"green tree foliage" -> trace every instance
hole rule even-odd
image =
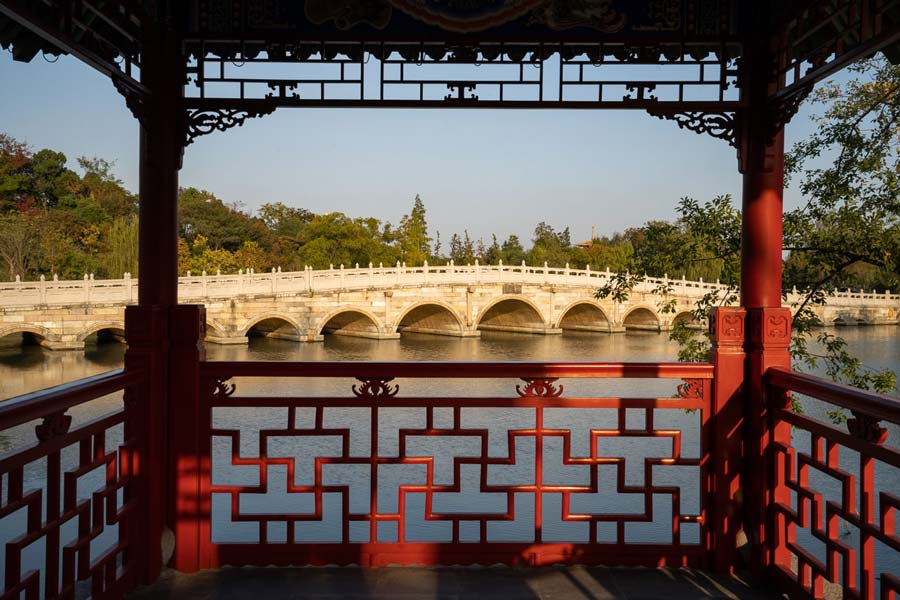
[[[398,230],[398,238],[401,259],[409,266],[421,266],[431,255],[431,239],[428,234],[425,205],[417,193],[411,213],[402,217]]]
[[[318,269],[326,269],[333,265],[336,268],[342,264],[349,268],[356,265],[365,266],[370,262],[376,265],[380,263],[391,264],[399,260],[399,253],[394,245],[395,237],[389,224],[382,225],[376,218],[361,218],[353,219],[342,213],[335,212],[322,215],[316,215],[304,230],[301,239],[302,245],[298,252],[299,257],[303,264]]]
[[[80,157],[77,162],[84,172],[81,183],[88,198],[101,207],[111,220],[126,218],[136,215],[138,208],[137,196],[127,191],[124,187],[122,181],[113,174],[113,164],[99,158],[92,158]]]
[[[793,335],[791,353],[797,367],[815,368],[821,366],[833,380],[883,393],[896,392],[896,375],[892,370],[868,368],[848,352],[845,340],[820,328],[812,307],[827,303],[827,294],[836,284],[858,287],[862,280],[895,286],[900,272],[900,130],[900,68],[882,59],[869,59],[850,69],[857,77],[844,84],[830,83],[817,90],[810,100],[825,109],[815,120],[818,128],[806,139],[796,144],[786,159],[786,183],[798,176],[805,203],[797,209],[785,213],[783,245],[787,252],[782,285],[785,291],[797,290],[801,299],[793,305]],[[694,318],[706,319],[712,306],[734,303],[739,267],[740,237],[740,213],[723,197],[703,205],[685,198],[679,206],[679,227],[686,240],[680,259],[690,262],[715,262],[729,290],[710,293],[695,305]],[[705,360],[709,346],[706,339],[678,324],[670,336],[681,344],[680,357],[684,360]],[[599,297],[627,294],[636,281],[613,281],[596,292]]]
[[[505,264],[519,264],[526,258],[526,253],[517,235],[512,234],[504,241],[501,247],[501,255],[502,259]]]
[[[526,257],[526,261],[533,266],[542,266],[545,262],[551,265],[561,266],[569,261],[569,253],[571,244],[569,231],[568,227],[560,232],[555,231],[553,227],[544,222],[540,222],[535,228],[532,239],[533,245]]]
[[[31,153],[26,145],[5,134],[0,133],[0,212],[4,213],[13,210],[16,206],[26,195],[28,184],[28,176],[24,169],[31,157]]]
[[[203,236],[207,241],[208,245],[214,249],[223,249],[233,252],[239,249],[246,240],[269,245],[274,241],[271,231],[262,219],[251,216],[241,211],[235,206],[229,206],[210,192],[193,188],[181,189],[179,196],[179,214],[180,236],[190,244],[199,236]]]
[[[29,197],[43,208],[51,208],[57,205],[62,199],[79,192],[80,182],[77,175],[66,167],[67,159],[63,153],[47,149],[43,149],[34,154],[28,162],[27,169],[30,184],[28,190]]]
[[[453,234],[450,241],[450,250],[449,257],[456,265],[464,265],[473,264],[476,258],[475,248],[474,244],[469,235],[467,230],[464,230],[464,234],[462,238],[457,234]]]
[[[616,272],[625,272],[634,266],[634,250],[630,241],[623,234],[617,233],[609,237],[602,237],[593,239],[589,248],[572,248],[570,262],[573,267],[582,268],[588,267],[597,271],[609,269]]]
[[[104,271],[113,277],[119,277],[129,272],[134,277],[138,277],[138,222],[135,216],[122,216],[114,220],[109,229],[107,237],[109,250],[103,257]]]
[[[306,209],[287,206],[280,202],[263,204],[257,212],[259,217],[270,230],[277,235],[297,240],[300,236],[303,227],[310,223],[315,215]]]
[[[0,256],[6,268],[5,270],[10,280],[14,279],[18,275],[23,276],[33,270],[39,244],[38,237],[38,231],[30,218],[23,214],[14,212],[7,214],[0,215]]]
[[[64,154],[48,149],[32,152],[26,145],[0,133],[0,213],[5,225],[0,232],[6,265],[3,277],[35,278],[41,273],[68,278],[79,278],[89,272],[101,277],[121,276],[123,266],[135,264],[134,241],[127,241],[128,233],[126,223],[130,222],[131,234],[136,233],[136,199],[112,173],[112,165],[100,159],[79,159],[78,163],[84,172],[82,177],[67,167],[67,159]]]

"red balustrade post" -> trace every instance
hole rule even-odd
[[[709,489],[711,499],[709,507],[710,519],[706,525],[707,537],[706,541],[713,568],[719,572],[733,572],[736,563],[738,535],[743,523],[741,508],[741,477],[743,470],[743,430],[744,408],[745,322],[746,310],[736,307],[720,307],[713,310],[710,319],[714,371],[711,426],[710,455],[707,459],[711,461]]]
[[[205,333],[206,313],[203,305],[180,305],[170,308],[169,335],[171,342],[169,356],[168,425],[169,441],[168,445],[169,511],[168,525],[173,533],[175,542],[172,566],[182,572],[192,572],[201,568],[201,532],[209,522],[210,508],[207,502],[201,500],[201,481],[209,475],[209,458],[200,456],[201,409],[200,362],[205,359]]]
[[[131,543],[138,556],[136,562],[140,567],[139,580],[143,583],[151,583],[157,578],[163,565],[161,542],[167,515],[166,499],[168,492],[166,469],[166,420],[165,405],[168,371],[167,351],[168,311],[165,307],[132,305],[125,308],[125,333],[128,346],[125,358],[125,370],[142,370],[145,374],[144,384],[125,390],[125,439],[134,440],[135,450],[132,468],[135,486],[126,492],[136,494],[140,513],[134,519],[136,526]]]
[[[747,531],[753,551],[752,568],[759,574],[773,564],[776,540],[771,539],[771,529],[768,519],[768,506],[775,502],[790,503],[790,497],[786,487],[775,479],[776,471],[771,468],[770,444],[779,442],[790,446],[790,427],[775,420],[772,413],[778,398],[771,398],[762,376],[771,367],[791,368],[789,349],[791,334],[791,311],[786,308],[767,307],[748,309],[748,328],[749,332],[746,388],[747,392],[747,410],[745,424],[745,453],[746,465],[745,486]]]

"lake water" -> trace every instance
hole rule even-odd
[[[328,336],[323,343],[300,343],[252,337],[248,346],[208,346],[208,360],[363,361],[583,361],[640,362],[675,361],[677,346],[664,334],[646,333],[537,336],[484,332],[480,339],[405,334],[397,341]],[[6,398],[122,366],[123,346],[107,342],[80,352],[50,352],[35,346],[0,350],[0,398]],[[259,431],[286,427],[285,409],[226,408],[214,411],[214,427],[240,430],[240,456],[259,456]],[[854,354],[871,367],[900,369],[900,328],[884,327],[838,329]],[[460,472],[460,493],[435,494],[433,511],[444,514],[506,512],[506,494],[481,493],[477,464]],[[534,427],[534,409],[470,409],[463,409],[463,428],[490,430],[489,456],[508,456],[507,430]],[[268,379],[238,379],[236,396],[349,396],[350,380]],[[342,455],[338,436],[272,438],[267,455],[296,459],[295,484],[311,484],[314,458]],[[302,513],[312,511],[313,494],[287,494],[287,468],[269,467],[268,493],[241,494],[241,513]],[[616,412],[610,409],[545,409],[545,426],[572,430],[572,457],[589,455],[589,429],[616,429]],[[402,396],[515,396],[515,380],[399,380]],[[566,396],[599,397],[671,397],[679,381],[565,380]],[[435,484],[453,482],[452,457],[481,455],[477,440],[460,437],[428,438],[421,436],[408,440],[407,455],[435,457]],[[661,438],[608,439],[598,450],[599,455],[626,457],[626,485],[643,485],[645,458],[671,456],[671,442]],[[349,429],[350,457],[370,455],[369,410],[364,408],[325,409],[325,427]],[[652,499],[653,517],[650,522],[626,524],[625,542],[671,543],[671,495],[657,494]],[[618,493],[613,483],[599,493],[573,496],[572,512],[642,513],[644,495]],[[357,464],[323,468],[324,485],[349,485],[349,511],[363,513],[369,509],[370,472]],[[259,539],[258,524],[231,521],[230,495],[213,495],[213,539],[218,542],[251,542]],[[490,541],[529,541],[534,532],[534,494],[517,494],[515,522],[491,522],[487,529]],[[259,468],[231,465],[232,443],[225,437],[214,439],[213,485],[258,485]],[[321,522],[296,523],[295,539],[308,542],[340,542],[341,496],[327,494]],[[695,514],[699,508],[697,467],[653,467],[653,484],[680,487],[682,514]],[[400,428],[423,428],[424,409],[383,409],[379,431],[380,454],[396,456]],[[406,540],[447,541],[451,524],[424,519],[424,494],[410,494],[406,501]],[[546,494],[543,507],[544,541],[587,541],[588,524],[562,521],[560,494]],[[413,464],[378,473],[379,512],[398,512],[398,485],[425,482],[424,470]],[[654,428],[682,430],[683,457],[699,457],[699,415],[681,410],[655,410]],[[585,485],[589,467],[563,465],[561,442],[549,437],[544,446],[545,483]],[[534,441],[531,437],[517,445],[515,467],[490,469],[491,484],[533,484]],[[72,410],[77,424],[120,405],[119,397],[108,397]],[[877,464],[878,488],[896,493],[900,490],[898,470]],[[0,445],[9,450],[33,440],[33,428],[22,427],[3,436]],[[877,568],[900,573],[900,557],[881,548]],[[25,524],[10,518],[0,521],[0,544],[20,532]],[[349,541],[371,541],[367,522],[356,522],[350,526]],[[841,499],[834,480],[811,480],[828,498]],[[398,534],[394,523],[381,523],[377,534],[379,541],[394,541]],[[270,542],[285,540],[287,524],[271,524],[266,531]],[[692,544],[700,538],[697,525],[685,523],[681,541]],[[478,541],[477,521],[460,527],[461,540]],[[313,412],[297,409],[298,428],[311,427]],[[44,475],[38,464],[25,475],[32,485],[41,485]],[[628,410],[629,427],[642,427],[643,410]],[[599,524],[598,540],[613,541],[616,529]],[[598,469],[601,480],[615,481],[615,464]],[[826,407],[807,401],[807,413],[823,419]],[[802,530],[797,539],[814,550],[822,545]],[[800,431],[793,442],[798,449],[807,450],[810,441]],[[842,455],[842,466],[854,472],[854,458],[849,451]],[[892,425],[888,443],[896,447],[900,432]],[[452,419],[435,409],[435,427]],[[845,542],[854,544],[854,530],[848,527]],[[34,544],[33,560],[39,561],[41,544]],[[108,444],[116,444],[121,433],[111,435]]]

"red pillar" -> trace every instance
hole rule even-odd
[[[745,89],[748,105],[741,116],[741,164],[743,175],[741,274],[741,302],[747,313],[747,331],[745,376],[744,473],[745,530],[752,550],[751,566],[758,575],[772,562],[767,535],[767,507],[775,492],[768,463],[768,446],[776,434],[783,438],[784,428],[772,428],[763,380],[766,370],[773,366],[790,367],[789,349],[791,326],[791,310],[782,307],[782,210],[784,159],[783,125],[775,122],[770,100],[774,87],[771,55],[765,43],[748,44],[745,57]]]
[[[137,518],[140,537],[132,542],[140,559],[140,579],[146,583],[155,581],[164,565],[162,541],[165,528],[170,527],[175,486],[171,469],[172,421],[178,417],[172,403],[190,386],[184,381],[186,365],[173,361],[189,358],[173,340],[172,330],[184,326],[184,319],[177,306],[178,175],[183,147],[183,120],[182,101],[185,62],[179,51],[177,38],[168,30],[152,30],[146,36],[142,51],[141,82],[149,92],[139,98],[130,98],[129,104],[141,121],[140,144],[138,305],[126,307],[126,369],[141,369],[145,374],[145,384],[130,391],[131,400],[129,421],[138,441],[137,491],[141,496],[141,508]],[[196,312],[199,307],[182,307]],[[193,357],[195,367],[199,358]]]
[[[141,121],[140,146],[139,270],[138,297],[140,305],[170,306],[177,303],[178,251],[178,178],[184,144],[184,114],[182,104],[185,62],[178,50],[177,40],[171,35],[162,34],[154,43],[147,43],[142,68],[142,83],[148,87],[150,94],[140,109],[143,113]]]

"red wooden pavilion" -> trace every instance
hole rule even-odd
[[[186,572],[218,565],[449,562],[672,564],[732,571],[740,562],[736,548],[740,530],[748,536],[752,569],[792,598],[820,597],[826,581],[840,584],[849,598],[897,598],[898,574],[879,570],[876,552],[900,552],[894,525],[900,499],[874,482],[875,462],[900,469],[900,453],[886,444],[879,420],[900,423],[898,402],[791,372],[789,350],[791,313],[781,305],[783,128],[815,83],[873,52],[900,58],[900,3],[896,0],[489,0],[480,3],[431,0],[183,0],[0,0],[0,44],[22,62],[44,54],[70,54],[108,76],[141,126],[139,304],[127,308],[125,370],[14,399],[0,407],[0,428],[5,430],[38,420],[34,445],[15,449],[1,460],[0,518],[24,511],[27,531],[6,545],[2,598],[72,597],[78,581],[89,580],[95,597],[114,597],[160,575],[162,532],[172,530],[176,545],[169,565]],[[734,147],[743,179],[741,308],[720,309],[712,320],[716,343],[712,364],[544,364],[224,363],[204,360],[204,307],[177,304],[177,193],[182,154],[196,137],[227,129],[283,107],[639,109]],[[315,495],[314,513],[244,514],[240,495],[267,492],[267,467],[292,461],[272,456],[232,457],[260,472],[257,486],[223,485],[212,477],[213,438],[240,439],[240,432],[213,428],[213,410],[229,406],[284,408],[289,418],[281,429],[260,432],[264,436],[349,435],[323,426],[323,412],[334,406],[366,407],[371,415],[372,455],[316,460],[316,482],[287,491]],[[576,494],[597,492],[597,466],[619,460],[597,456],[595,436],[672,437],[673,455],[657,464],[699,467],[700,511],[681,511],[677,491],[654,484],[650,474],[637,489],[618,480],[619,490],[643,495],[648,513],[653,493],[672,498],[672,544],[629,544],[624,526],[647,516],[575,513],[569,502]],[[481,490],[508,494],[507,514],[440,514],[430,505],[434,494],[460,489],[435,483],[428,458],[385,456],[378,444],[378,416],[385,406],[415,406],[424,410],[426,425],[403,435],[476,436],[483,443],[482,457],[463,460],[482,469]],[[534,412],[534,427],[509,433],[535,441],[535,481],[512,487],[489,483],[486,432],[461,425],[461,410],[473,407],[524,407]],[[541,449],[546,439],[571,433],[544,426],[544,412],[561,407],[614,409],[619,416],[618,429],[591,432],[591,457],[565,456],[592,469],[590,486],[544,485]],[[342,461],[369,465],[373,484],[368,512],[350,513],[344,495],[343,536],[338,544],[303,544],[293,533],[298,522],[321,519],[323,495],[347,490],[321,483],[322,464]],[[426,464],[428,480],[400,491],[426,495],[428,519],[452,523],[452,540],[438,544],[404,541],[404,508],[388,513],[379,508],[375,472],[380,464]],[[363,381],[348,398],[235,398],[233,377],[356,377]],[[676,399],[563,398],[555,379],[566,378],[679,378],[687,381]],[[390,380],[397,378],[516,378],[526,380],[512,399],[404,398]],[[678,435],[652,426],[655,411],[697,408],[702,430],[702,453],[697,460],[680,457]],[[589,523],[588,542],[572,544],[543,541],[541,502],[548,493],[562,495],[563,519]],[[219,543],[211,536],[212,495],[231,496],[231,519],[259,526],[258,542]],[[515,495],[530,495],[535,503],[533,540],[525,543],[491,541],[487,525],[515,518]],[[854,411],[849,432],[790,411],[791,390]],[[101,420],[72,426],[69,409],[117,390],[125,390],[122,408]],[[840,481],[842,501],[826,503],[807,477],[813,469]],[[77,491],[80,476],[104,468],[106,484],[85,500]],[[798,541],[796,529],[807,529],[825,548],[818,554]],[[22,556],[43,543],[42,568],[28,568]],[[351,541],[347,532],[354,521],[367,524],[368,541]],[[300,408],[315,411],[313,430],[294,426]],[[860,457],[854,473],[841,469],[841,447]],[[854,528],[857,542],[845,544],[836,533],[840,522]],[[794,448],[790,429],[810,435],[809,450]],[[463,521],[476,524],[480,533],[467,542],[459,534]],[[381,541],[379,524],[394,523],[398,540]],[[597,531],[602,523],[614,523],[613,541],[599,541]],[[436,426],[435,410],[450,409],[453,426]],[[680,532],[692,525],[700,531],[698,543],[685,543]],[[115,427],[125,428],[122,440],[111,448],[105,436]],[[35,461],[47,466],[38,482],[25,475]],[[116,540],[99,554],[91,545],[104,534]],[[642,427],[625,422],[627,409],[645,415]],[[269,540],[274,523],[284,523],[285,539]],[[73,465],[60,457],[74,446],[79,456]]]

